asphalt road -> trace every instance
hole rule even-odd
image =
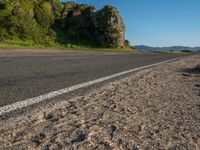
[[[142,66],[160,62],[166,60],[175,58],[187,55],[185,54],[170,54],[148,53],[144,54],[118,53],[103,53],[81,52],[51,52],[37,53],[21,52],[21,53],[13,51],[8,53],[5,51],[0,52],[0,107],[8,105],[13,103],[31,98],[50,92],[71,86],[88,81],[89,81],[106,76],[123,71],[135,68]]]

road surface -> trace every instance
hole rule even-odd
[[[39,53],[41,52],[31,53],[27,52],[23,53],[15,52],[15,51],[8,53],[5,51],[0,52],[0,107],[8,105],[21,101],[45,94],[50,92],[93,80],[127,70],[151,64],[156,63],[175,58],[179,57],[186,56],[186,54],[175,54],[153,53],[142,53],[138,54],[130,53],[108,53],[80,52],[49,52]],[[62,96],[62,99],[68,96],[67,94]]]

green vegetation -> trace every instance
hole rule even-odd
[[[26,43],[39,44],[43,45],[48,46],[55,42],[55,34],[56,34],[51,28],[52,25],[54,21],[55,16],[53,13],[53,5],[54,3],[58,3],[59,5],[59,1],[51,1],[51,3],[47,1],[21,0],[0,0],[0,39],[1,43],[7,42],[10,41],[11,43],[16,40],[16,43],[24,41]]]
[[[109,22],[110,18],[115,17],[120,17],[117,10],[110,6],[105,6],[102,10],[98,11],[92,6],[88,5],[80,5],[73,2],[62,3],[58,0],[0,0],[0,47],[17,47],[22,48],[26,47],[37,48],[43,48],[47,47],[51,48],[84,49],[112,48],[116,48],[123,47],[120,45],[126,45],[126,49],[130,49],[128,45],[130,43],[124,40],[124,36],[125,28],[122,33],[116,30],[120,27],[124,28],[123,22],[119,25],[113,22]],[[113,15],[112,10],[115,14],[115,16],[111,16]]]
[[[185,50],[180,50],[182,51],[174,50],[159,50],[161,51],[156,51],[154,52],[165,53],[193,53],[195,51]]]
[[[6,41],[0,43],[0,48],[20,48],[27,49],[25,48],[34,49],[46,49],[46,48],[54,50],[58,49],[60,50],[75,51],[73,50],[80,51],[93,51],[110,52],[139,52],[141,51],[131,48],[127,47],[122,49],[123,48],[97,48],[87,45],[89,46],[84,46],[76,44],[61,45],[61,44],[54,43],[50,46],[41,45],[33,43],[33,41],[28,41],[12,40],[14,41],[8,40],[9,41],[4,40]]]
[[[52,43],[52,45],[51,46],[47,46],[38,44],[36,44],[32,41],[24,40],[26,41],[16,40],[5,40],[5,41],[0,43],[0,48],[18,48],[27,49],[25,48],[34,49],[46,49],[46,48],[54,50],[58,49],[61,50],[66,50],[86,51],[94,51],[111,52],[142,52],[142,51],[132,48],[128,47],[122,48],[102,48],[98,47],[96,48],[92,46],[86,46],[75,44],[71,44],[63,45],[56,43]]]

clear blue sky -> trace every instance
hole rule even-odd
[[[141,45],[158,46],[172,46],[176,45],[187,46],[200,46],[200,0],[73,0],[79,3],[84,3],[94,5],[98,9],[102,8],[105,5],[111,5],[116,7],[120,12],[123,18],[124,22],[126,26],[126,38],[134,45],[138,45],[143,44]],[[68,1],[64,0],[62,1]]]

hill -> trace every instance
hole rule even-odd
[[[58,0],[11,0],[7,1],[3,0],[0,0],[0,43],[11,41],[18,41],[23,44],[27,43],[42,45],[51,47],[51,46],[56,44],[67,45],[75,44],[76,45],[85,45],[95,47],[116,48],[120,48],[125,47],[125,41],[124,37],[125,33],[125,26],[121,17],[117,9],[111,6],[106,6],[102,9],[98,10],[93,6],[88,5],[84,4],[79,4],[72,2],[62,3]]]
[[[147,51],[168,51],[172,50],[177,51],[182,51],[187,50],[192,51],[196,51],[200,50],[200,47],[193,47],[179,46],[165,47],[153,47],[142,45],[137,45],[139,46],[134,46],[135,48],[140,50]]]

